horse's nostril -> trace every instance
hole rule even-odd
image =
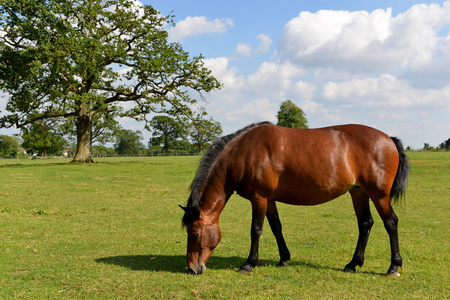
[[[188,271],[189,274],[193,274],[195,275],[198,273],[196,272],[191,268],[189,268]]]
[[[206,269],[205,265],[201,265],[198,273],[199,275],[204,273],[206,270]]]

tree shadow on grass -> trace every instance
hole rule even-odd
[[[6,168],[4,169],[11,168],[21,168],[38,167],[36,168],[43,167],[47,167],[51,165],[60,165],[58,166],[65,165],[69,166],[71,165],[69,160],[65,158],[65,161],[56,161],[58,162],[52,161],[47,161],[39,162],[41,161],[35,162],[29,162],[28,164],[28,161],[24,162],[19,160],[20,161],[14,162],[9,162],[6,164],[1,165],[0,168]]]
[[[183,273],[187,272],[186,265],[186,256],[180,255],[126,255],[122,256],[117,256],[101,258],[94,260],[98,263],[121,266],[136,271],[153,271],[160,272]],[[212,256],[207,264],[207,268],[211,270],[217,269],[220,270],[230,270],[237,271],[241,265],[245,262],[244,258],[235,256],[231,257],[222,257]],[[292,267],[297,267],[301,269],[315,269],[321,271],[327,270],[332,271],[343,272],[342,269],[337,268],[326,265],[322,265],[311,263],[304,261],[289,261],[289,265]],[[258,266],[258,268],[268,266],[277,266],[279,261],[269,260],[262,260]],[[367,275],[383,276],[385,274],[368,271],[360,270],[355,273]]]

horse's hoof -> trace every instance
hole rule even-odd
[[[251,264],[247,263],[246,263],[242,265],[238,271],[239,273],[244,274],[252,274],[252,269]]]
[[[251,275],[252,273],[251,269],[250,271],[242,268],[237,271],[241,274],[247,275]]]
[[[353,269],[348,267],[345,267],[343,270],[343,272],[350,273],[355,273],[356,271],[356,270],[354,267]]]
[[[389,272],[391,273],[387,273],[385,276],[389,278],[396,278],[400,277],[400,273],[398,272]]]
[[[279,263],[278,267],[289,267],[288,263],[285,261],[283,261]]]

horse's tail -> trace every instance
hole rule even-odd
[[[397,171],[390,193],[390,198],[392,202],[396,202],[404,197],[410,171],[410,168],[407,157],[404,151],[402,143],[399,139],[395,137],[391,137],[396,146],[398,152],[399,158],[399,163]]]

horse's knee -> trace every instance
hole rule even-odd
[[[363,232],[368,233],[370,231],[374,224],[374,221],[372,217],[370,217],[370,218],[366,220],[361,222],[360,225],[360,227],[365,231]]]

